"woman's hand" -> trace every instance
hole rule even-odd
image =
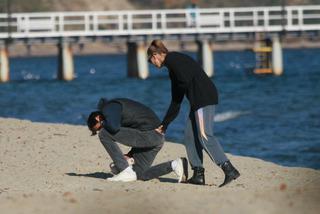
[[[159,127],[155,129],[155,131],[162,135],[166,134],[165,133],[165,131],[163,125],[160,125]]]

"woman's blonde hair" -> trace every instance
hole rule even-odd
[[[150,59],[150,58],[153,54],[158,53],[160,54],[161,53],[167,54],[168,53],[168,49],[165,46],[161,40],[153,40],[150,45],[147,51],[148,59]]]

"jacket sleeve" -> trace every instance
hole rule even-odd
[[[180,87],[172,82],[171,90],[172,92],[172,99],[170,105],[164,118],[161,124],[162,126],[163,124],[163,129],[166,130],[168,126],[177,116],[179,112],[182,101],[185,93],[185,89],[181,87]]]
[[[110,102],[103,107],[102,112],[105,117],[105,119],[103,123],[103,127],[111,134],[115,134],[120,130],[121,124],[121,117],[122,107],[120,103]]]

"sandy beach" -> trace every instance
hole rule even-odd
[[[111,160],[96,136],[92,137],[85,126],[76,126],[60,124],[38,123],[22,120],[0,118],[0,214],[23,213],[75,213],[79,214],[114,213],[120,214],[125,213],[163,213],[168,214],[185,213],[253,213],[257,214],[272,213],[304,213],[319,213],[320,207],[320,170],[294,167],[285,167],[254,158],[238,156],[228,154],[228,156],[241,173],[241,177],[224,188],[217,188],[223,180],[222,171],[217,167],[205,155],[206,180],[207,186],[198,186],[186,184],[178,184],[173,173],[162,178],[145,182],[139,181],[127,183],[117,183],[109,182],[105,179],[110,176],[108,165]],[[183,145],[167,142],[154,163],[162,162],[186,155]],[[122,147],[125,152],[129,149]]]

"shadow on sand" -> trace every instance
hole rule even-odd
[[[106,179],[113,176],[113,174],[109,173],[102,172],[98,172],[85,174],[79,174],[71,172],[72,173],[67,173],[65,174],[71,176],[88,177],[102,179]],[[177,183],[177,179],[162,177],[157,179],[160,180],[158,181],[165,183]]]
[[[70,173],[66,173],[66,175],[73,176],[88,177],[102,179],[106,179],[113,176],[111,173],[100,172],[97,172],[93,173],[84,174]]]

